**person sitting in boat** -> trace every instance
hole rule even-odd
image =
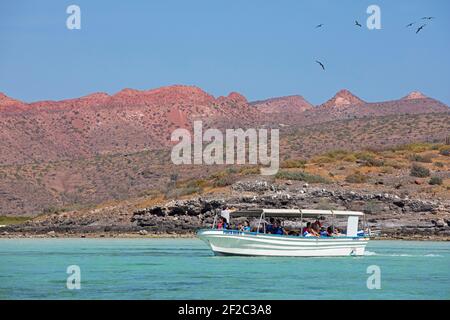
[[[272,216],[269,220],[270,221],[269,224],[266,225],[266,233],[270,234],[274,233],[273,232],[275,220]]]
[[[223,219],[224,218],[220,217],[218,222],[217,225],[217,229],[219,230],[223,229]]]
[[[333,227],[329,226],[327,229],[327,233],[326,231],[328,237],[332,237],[334,236]]]
[[[246,232],[250,232],[251,230],[250,226],[248,221],[244,221],[243,229],[242,231]]]
[[[315,219],[317,220],[313,223],[316,224],[318,226],[319,230],[323,227],[322,224],[319,219]]]
[[[273,225],[273,227],[272,234],[281,235],[287,235],[287,233],[281,225],[281,221],[279,220],[277,220]]]
[[[311,227],[315,232],[318,236],[319,234],[320,236],[321,226],[320,222],[316,221],[311,225]]]
[[[225,230],[229,229],[229,224],[226,218],[224,216],[223,219],[223,229]]]
[[[222,217],[220,217],[217,227],[218,230],[223,230],[221,229],[225,230],[228,229],[228,224],[226,218]]]
[[[321,237],[325,237],[329,236],[328,231],[325,227],[322,227],[320,230],[320,235]]]
[[[306,226],[307,227],[303,229],[303,234],[301,235],[305,236],[309,233],[308,230],[310,229],[311,223],[312,222],[307,222]]]
[[[341,230],[339,228],[335,227],[334,230],[334,234],[333,232],[334,236],[342,236]]]
[[[318,237],[319,235],[313,228],[311,222],[308,222],[306,228],[306,229],[303,234],[304,237]]]
[[[272,224],[272,229],[270,233],[273,234],[282,234],[282,232],[277,222],[275,221],[273,225]]]

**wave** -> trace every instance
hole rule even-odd
[[[402,257],[442,257],[442,255],[434,254],[388,254],[385,256]]]
[[[443,257],[442,255],[436,254],[412,254],[400,253],[396,253],[382,254],[370,251],[365,251],[365,256],[378,256],[397,257]]]

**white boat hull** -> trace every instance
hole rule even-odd
[[[369,239],[364,237],[334,237],[330,238],[322,237],[318,238],[314,237],[281,236],[275,235],[261,234],[222,230],[202,230],[197,233],[199,238],[206,242],[214,253],[218,255],[234,255],[257,256],[301,257],[347,256],[362,256]]]

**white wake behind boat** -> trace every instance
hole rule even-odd
[[[259,217],[259,224],[256,230],[261,230],[261,225],[263,228],[263,232],[245,232],[234,230],[219,230],[215,228],[215,222],[212,229],[199,230],[197,234],[200,239],[207,243],[213,252],[217,255],[269,256],[288,257],[312,257],[335,256],[360,256],[364,255],[365,248],[369,240],[369,235],[362,232],[358,232],[358,226],[360,218],[364,218],[363,212],[347,211],[320,210],[280,209],[258,209],[230,212],[231,216]],[[326,218],[347,217],[347,223],[346,234],[341,236],[323,237],[308,237],[302,236],[303,232],[303,226],[301,229],[300,236],[265,234],[265,226],[264,222],[266,217],[300,218],[302,222],[304,218]]]

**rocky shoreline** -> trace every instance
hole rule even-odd
[[[195,239],[197,238],[195,233],[176,234],[168,233],[146,233],[138,232],[130,233],[132,232],[114,233],[97,232],[91,233],[58,233],[50,231],[51,232],[43,233],[4,232],[0,234],[0,239],[52,239],[56,238],[61,239]],[[391,240],[414,241],[430,241],[443,242],[450,241],[450,236],[432,235],[400,235],[382,235],[372,236],[370,240],[385,241]]]
[[[51,232],[40,234],[42,233],[30,233],[16,232],[10,233],[8,232],[0,234],[0,239],[51,239],[55,238],[66,239],[116,239],[134,239],[138,238],[157,239],[190,239],[195,238],[195,233],[185,234],[169,234],[171,233],[151,234],[138,232],[132,233],[106,233],[102,232],[86,233],[60,233],[49,231]]]
[[[176,238],[195,237],[195,230],[211,227],[214,217],[223,205],[239,208],[306,208],[362,211],[366,213],[368,223],[372,229],[377,230],[380,234],[374,239],[431,240],[450,241],[450,200],[425,200],[399,196],[395,194],[370,191],[356,191],[343,189],[335,186],[320,186],[311,187],[307,184],[292,183],[278,184],[265,181],[242,181],[234,184],[228,194],[212,195],[181,200],[173,200],[140,209],[125,206],[92,210],[88,212],[71,212],[42,216],[20,225],[2,227],[0,231],[0,238],[51,238],[56,237],[79,238]]]

